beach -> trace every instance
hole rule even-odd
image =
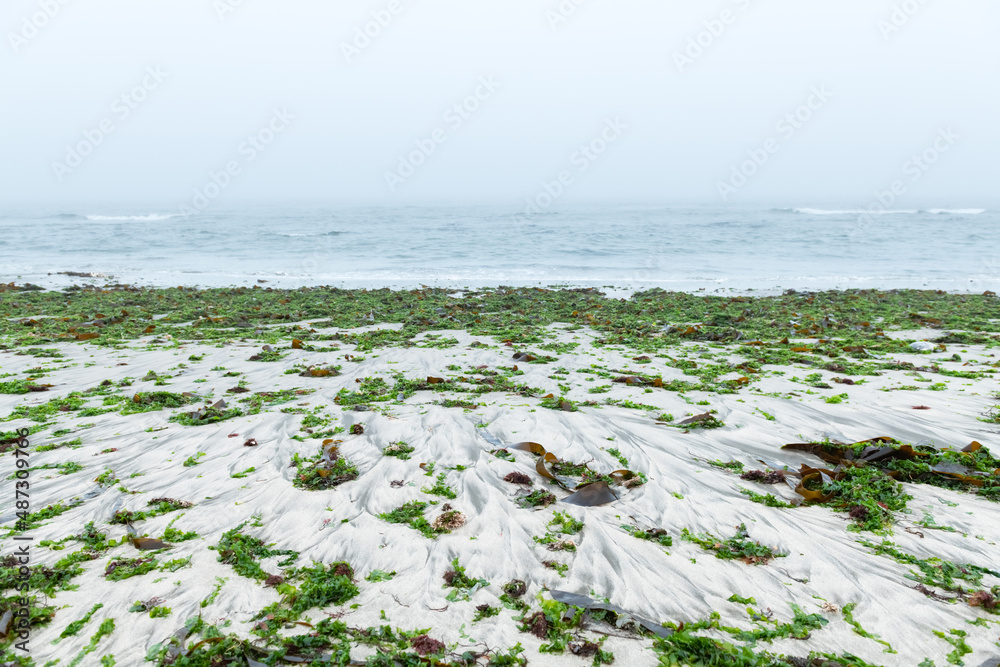
[[[413,2],[87,2],[17,0],[7,3],[4,127],[0,206],[0,667],[1000,667],[1000,289],[995,108],[998,2],[721,2]]]
[[[4,660],[16,665],[171,665],[390,664],[972,666],[1000,665],[1000,384],[1000,303],[994,293],[871,289],[748,296],[526,287],[385,290],[137,287],[96,281],[63,291],[27,289],[11,282],[0,294],[2,528]],[[15,649],[21,609],[30,609],[30,654]]]

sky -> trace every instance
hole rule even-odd
[[[609,202],[868,206],[880,198],[894,206],[982,207],[996,203],[996,156],[1000,154],[1000,39],[1000,5],[993,0],[722,0],[696,3],[655,0],[284,0],[6,0],[0,12],[0,206],[89,202],[197,206],[200,197],[229,205],[262,202],[387,205],[520,202],[541,192],[565,189],[564,203]]]

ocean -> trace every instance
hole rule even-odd
[[[758,291],[863,288],[909,288],[975,292],[1000,288],[1000,270],[994,241],[999,212],[986,209],[913,209],[863,216],[864,211],[829,208],[750,208],[627,206],[576,206],[532,214],[497,206],[320,207],[257,206],[184,215],[164,211],[90,206],[72,210],[43,208],[0,211],[0,280],[51,286],[112,282],[152,286],[228,286],[232,285],[374,287],[537,285],[612,286],[628,289],[654,287],[683,291]],[[96,281],[63,274],[67,272],[98,274]]]

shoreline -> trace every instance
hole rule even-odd
[[[977,665],[997,654],[1000,475],[987,469],[999,454],[1000,301],[994,296],[908,291],[815,292],[752,297],[652,291],[625,298],[581,290],[452,290],[278,290],[261,288],[127,290],[0,293],[3,432],[28,427],[32,522],[17,534],[31,536],[36,608],[44,611],[30,631],[34,661],[114,658],[117,665],[166,665],[173,635],[195,661],[224,651],[248,666],[279,649],[303,657],[345,655],[362,662],[378,652],[406,661],[427,655],[457,665],[467,651],[484,664],[582,665],[652,665],[743,650],[748,664],[783,665],[776,656],[828,656],[835,666],[946,664],[951,653]],[[600,505],[574,495],[603,483],[614,500]],[[9,441],[0,457],[5,479],[17,469]],[[1,525],[8,533],[19,517],[5,496]],[[5,534],[0,555],[13,553],[16,534]],[[895,439],[846,449],[845,445],[882,437]],[[827,448],[782,449],[806,441]],[[16,578],[5,561],[3,582]]]
[[[16,279],[5,279],[5,283],[32,284],[49,291],[125,284],[143,289],[165,289],[180,286],[190,289],[205,290],[248,288],[258,287],[284,290],[317,289],[409,291],[423,287],[456,291],[484,290],[503,285],[520,288],[565,289],[598,289],[617,298],[630,297],[633,293],[655,289],[693,294],[748,296],[778,296],[789,290],[801,292],[830,292],[864,290],[894,291],[899,290],[942,290],[950,294],[981,294],[985,291],[1000,291],[1000,279],[971,278],[966,280],[948,279],[858,278],[834,276],[817,280],[813,284],[798,278],[772,278],[752,277],[641,279],[634,278],[582,279],[529,278],[504,281],[489,278],[459,277],[424,280],[353,278],[330,279],[263,273],[234,281],[232,276],[217,277],[206,283],[199,282],[189,273],[166,274],[154,280],[136,280],[136,275],[125,276],[113,271],[69,271],[40,273],[30,272],[16,275]]]

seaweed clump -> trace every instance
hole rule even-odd
[[[325,441],[319,453],[306,459],[302,458],[298,453],[294,454],[291,463],[297,468],[297,473],[293,481],[295,487],[313,491],[330,489],[358,478],[358,468],[347,459],[341,456],[337,446],[331,442]]]
[[[752,565],[766,564],[772,559],[786,556],[789,554],[777,552],[773,547],[768,547],[750,539],[748,531],[744,523],[737,526],[736,535],[726,540],[721,540],[710,534],[693,534],[687,529],[682,529],[682,539],[697,544],[706,550],[714,552],[716,557],[722,559],[737,559]]]
[[[430,539],[434,539],[440,534],[450,532],[449,528],[435,520],[436,525],[432,525],[424,516],[424,512],[428,506],[426,502],[411,501],[390,512],[379,514],[379,518],[388,522],[408,525]]]

